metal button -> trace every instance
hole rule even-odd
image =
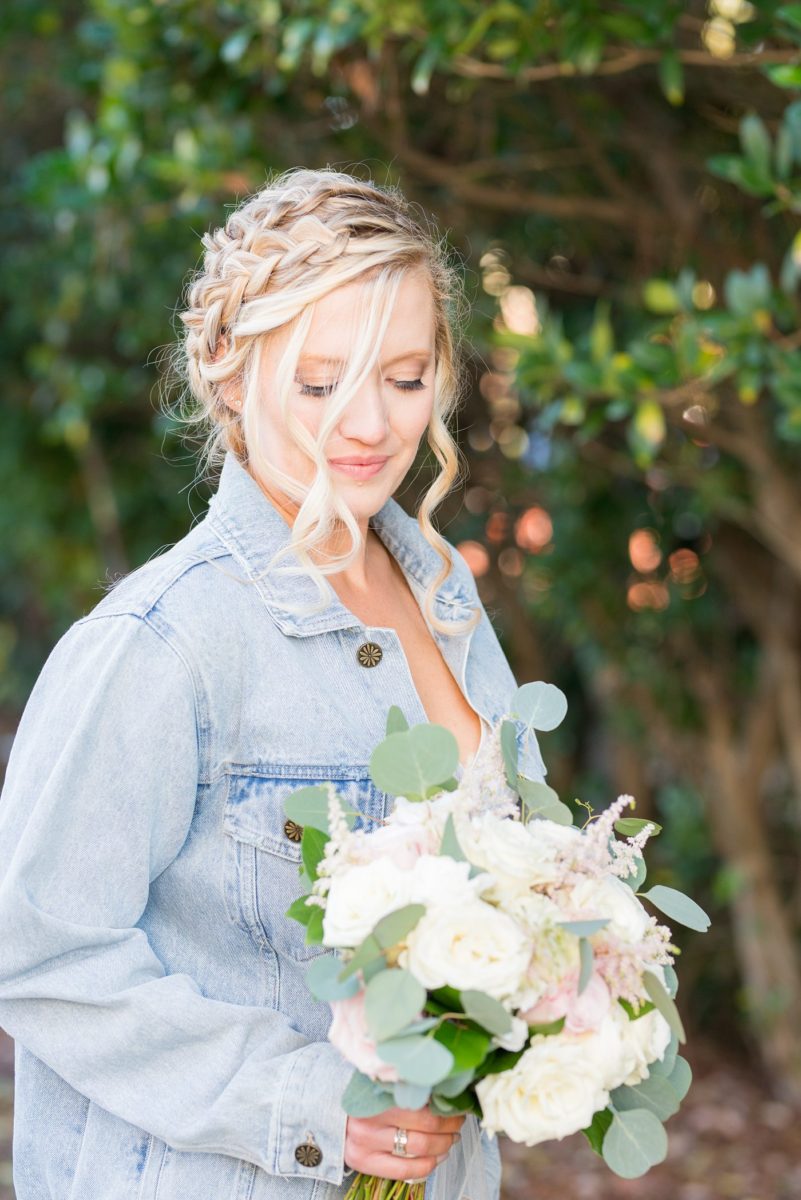
[[[286,837],[291,841],[297,843],[301,842],[303,831],[303,826],[288,818],[284,822],[283,828]]]
[[[365,667],[374,667],[381,661],[382,655],[382,648],[376,642],[368,641],[359,646],[357,652],[357,657],[360,664]]]
[[[296,1146],[294,1153],[295,1158],[303,1167],[317,1167],[322,1160],[323,1155],[321,1150],[312,1137],[307,1137],[306,1141]]]

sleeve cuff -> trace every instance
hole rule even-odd
[[[353,1170],[345,1167],[344,1159],[347,1116],[342,1106],[341,1097],[354,1069],[330,1042],[314,1042],[292,1054],[292,1066],[283,1085],[277,1117],[277,1143],[275,1150],[276,1173],[282,1176],[318,1179],[339,1186]]]

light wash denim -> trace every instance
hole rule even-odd
[[[208,511],[179,542],[115,584],[90,613],[73,624],[54,647],[30,696],[13,746],[0,807],[0,1023],[16,1041],[15,1184],[19,1200],[325,1200],[345,1194],[351,1178],[343,1162],[346,1117],[339,1100],[352,1069],[325,1038],[331,1013],[305,990],[304,970],[321,948],[306,946],[302,927],[283,915],[299,888],[299,845],[284,834],[283,798],[300,785],[332,779],[349,801],[368,815],[384,815],[391,800],[370,781],[366,763],[384,733],[388,707],[397,703],[411,724],[427,720],[395,630],[364,626],[336,597],[316,616],[290,615],[285,605],[316,594],[311,579],[271,576],[251,582],[290,533],[288,525],[230,451]],[[491,722],[505,712],[517,684],[484,609],[472,635],[433,636],[476,711]],[[441,563],[413,519],[390,497],[372,522],[403,571],[418,601]],[[465,559],[454,553],[454,568],[439,590],[435,611],[446,621],[462,620],[479,598]],[[498,1197],[500,1167],[496,1141],[485,1138],[489,1198]],[[294,1151],[310,1134],[323,1154],[317,1167],[302,1166]],[[384,655],[375,667],[360,666],[356,649],[368,639],[378,642]],[[537,779],[545,773],[535,740],[525,769]]]

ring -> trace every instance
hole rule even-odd
[[[392,1154],[401,1157],[407,1157],[408,1134],[406,1130],[401,1128],[396,1128],[394,1136]]]

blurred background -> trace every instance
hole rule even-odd
[[[470,302],[468,393],[456,423],[470,478],[440,509],[439,527],[465,554],[518,680],[549,679],[569,695],[568,719],[540,744],[561,798],[603,807],[623,791],[665,828],[650,850],[650,882],[668,882],[691,893],[714,919],[707,935],[678,930],[681,1009],[696,1083],[669,1128],[669,1158],[642,1180],[616,1180],[580,1136],[529,1150],[504,1143],[506,1199],[784,1200],[801,1195],[801,476],[801,5],[719,0],[677,5],[673,0],[392,0],[5,0],[0,64],[4,118],[0,165],[4,250],[0,477],[0,747],[4,762],[27,694],[57,637],[102,598],[102,584],[176,542],[203,513],[216,480],[197,478],[194,453],[159,406],[158,352],[175,338],[174,311],[204,232],[275,169],[331,165],[399,186],[438,223],[462,263]],[[1,1043],[2,1108],[0,1198],[11,1198],[12,1046]],[[398,499],[411,510],[433,469],[423,460]]]

